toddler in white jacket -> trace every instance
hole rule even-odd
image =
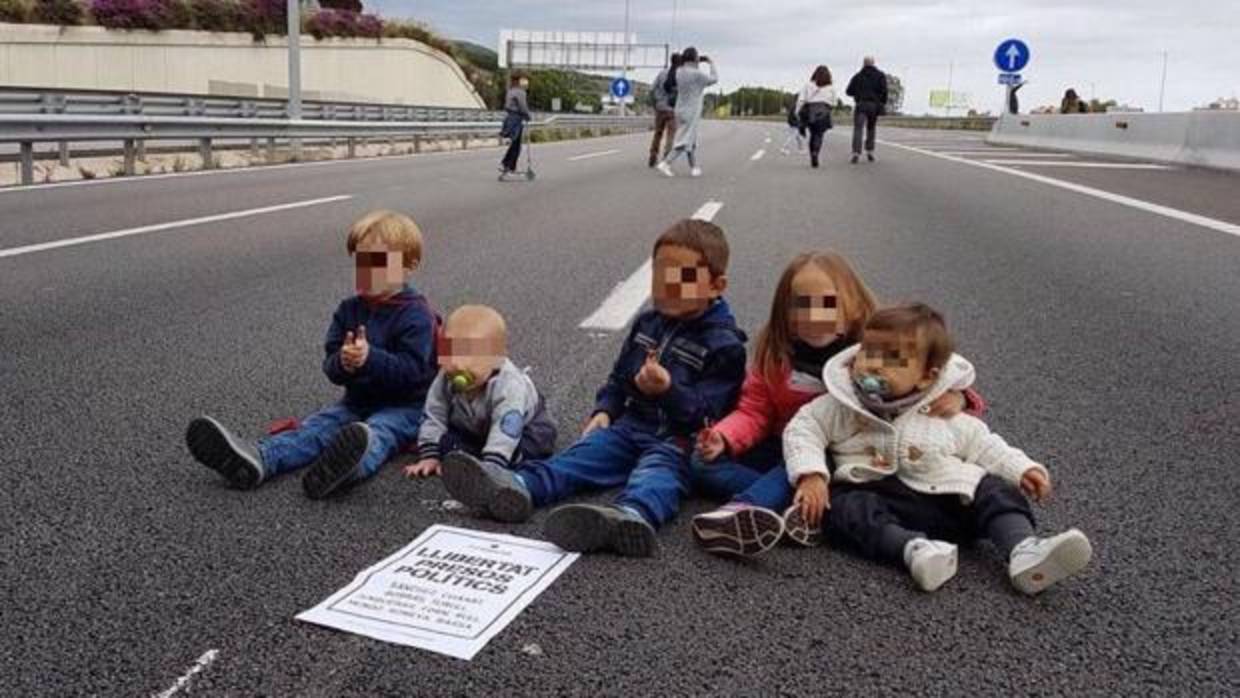
[[[828,393],[805,405],[790,422],[783,435],[788,474],[804,516],[813,523],[824,517],[828,539],[855,547],[865,557],[906,567],[921,590],[934,591],[957,573],[957,541],[988,537],[1008,560],[1011,582],[1025,594],[1035,594],[1082,569],[1092,556],[1089,540],[1076,528],[1048,538],[1035,537],[1033,511],[1022,492],[1042,501],[1051,493],[1049,471],[990,431],[982,421],[963,413],[946,420],[925,415],[927,406],[951,387],[972,382],[973,366],[953,352],[953,343],[941,315],[922,303],[879,310],[866,324],[860,344],[837,355],[823,369]],[[834,473],[827,471],[826,451],[834,458]]]

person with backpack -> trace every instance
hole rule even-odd
[[[650,94],[651,103],[655,111],[655,120],[654,133],[650,149],[648,167],[654,167],[662,157],[666,157],[673,144],[675,129],[675,112],[677,89],[675,78],[675,72],[682,62],[680,53],[673,53],[670,58],[670,66],[660,72],[652,84]],[[660,153],[660,144],[663,143],[663,149]]]
[[[824,65],[819,65],[814,71],[809,82],[804,86],[798,96],[796,108],[800,123],[805,125],[810,134],[809,149],[812,168],[818,168],[821,151],[826,131],[832,128],[832,110],[838,99],[833,85],[830,70]]]
[[[888,87],[886,75],[875,66],[875,59],[871,56],[866,56],[863,62],[863,68],[851,79],[845,93],[854,99],[854,126],[851,163],[856,164],[862,151],[863,138],[867,158],[871,163],[875,159],[873,153],[875,149],[877,118],[885,112],[888,96]]]

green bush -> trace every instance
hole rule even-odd
[[[26,22],[30,14],[30,10],[24,0],[0,0],[0,22],[17,23],[22,23]]]
[[[84,14],[84,7],[75,0],[35,0],[31,16],[36,22],[55,25],[73,26],[81,24]]]

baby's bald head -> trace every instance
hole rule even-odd
[[[492,308],[480,305],[467,305],[456,309],[448,318],[444,326],[443,337],[439,347],[439,365],[450,373],[466,372],[478,379],[483,379],[499,368],[505,360],[507,335],[506,324],[502,316]]]
[[[506,345],[507,330],[505,322],[501,314],[489,306],[479,305],[466,305],[455,310],[448,318],[444,330],[449,337],[476,340],[499,340],[501,349]]]

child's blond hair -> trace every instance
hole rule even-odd
[[[413,268],[422,262],[423,239],[421,231],[415,222],[407,215],[389,210],[376,210],[366,214],[351,226],[347,238],[347,252],[352,256],[363,241],[373,238],[384,242],[391,250],[403,252],[403,267]]]

